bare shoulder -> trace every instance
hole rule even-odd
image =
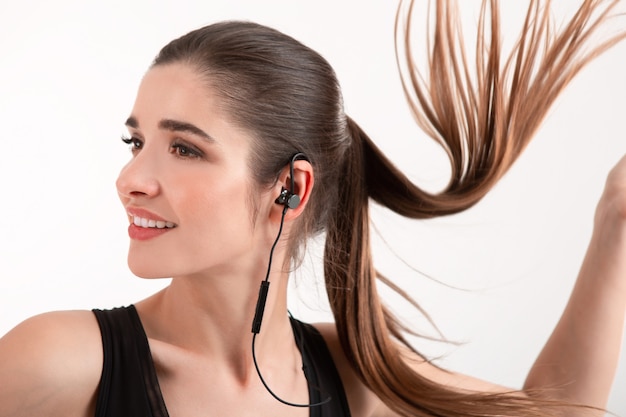
[[[352,415],[356,417],[394,417],[398,415],[391,410],[371,391],[362,383],[345,356],[341,347],[335,325],[331,323],[318,323],[314,325],[323,336],[330,350],[343,382],[348,399]],[[422,376],[444,387],[462,392],[509,392],[513,390],[469,376],[445,370],[424,359],[402,345],[399,350],[409,366]]]
[[[102,343],[98,324],[92,311],[60,311],[42,314],[28,319],[17,326],[0,339],[0,417],[41,415],[52,416],[80,416],[93,415],[95,407],[95,396],[99,382],[102,368]]]

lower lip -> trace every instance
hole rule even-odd
[[[128,229],[128,233],[131,239],[138,240],[148,240],[160,236],[169,231],[173,228],[146,228],[138,226],[131,224]]]

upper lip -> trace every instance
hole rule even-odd
[[[131,217],[131,223],[133,217],[137,217],[144,218],[150,220],[167,222],[176,224],[160,216],[145,209],[136,207],[126,207],[127,214]]]

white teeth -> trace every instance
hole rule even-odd
[[[173,222],[157,220],[142,218],[138,216],[132,216],[133,224],[140,227],[149,228],[157,228],[161,229],[166,228],[172,228],[176,226]]]

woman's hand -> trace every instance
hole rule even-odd
[[[566,308],[552,335],[537,359],[526,380],[525,389],[549,389],[555,398],[603,408],[607,403],[619,359],[626,308],[626,156],[621,159],[608,176],[604,191],[596,209],[593,234],[577,280]]]
[[[603,193],[597,207],[594,222],[594,237],[603,247],[612,246],[617,250],[624,244],[624,239],[626,232],[626,154],[620,160],[612,169],[607,177]],[[626,283],[626,276],[615,276],[618,280]]]

